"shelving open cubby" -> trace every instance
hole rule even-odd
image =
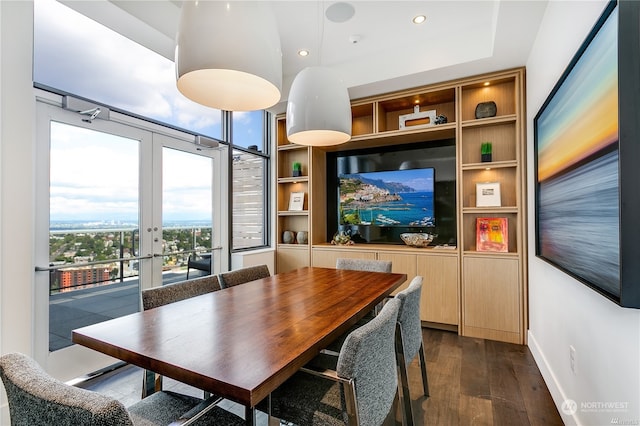
[[[420,92],[414,94],[410,94],[400,97],[396,97],[378,101],[377,105],[378,117],[378,132],[391,132],[399,130],[399,116],[413,113],[416,105],[418,105],[420,112],[431,110],[435,110],[437,115],[443,115],[447,117],[447,122],[455,122],[455,88],[448,88],[439,90]],[[405,130],[418,130],[409,128]]]

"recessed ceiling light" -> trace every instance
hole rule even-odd
[[[302,57],[304,57],[308,56],[310,52],[309,51],[305,49],[302,49],[298,51],[298,55]]]
[[[420,24],[426,21],[426,16],[424,15],[418,15],[414,17],[412,21],[415,24]]]
[[[489,86],[490,84],[490,82],[486,82],[485,81],[484,86]]]

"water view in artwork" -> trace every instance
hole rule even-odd
[[[615,9],[561,83],[536,119],[537,169],[537,207],[538,229],[537,254],[579,279],[616,297],[620,296],[619,163],[618,104],[617,27],[618,10]]]

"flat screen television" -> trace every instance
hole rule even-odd
[[[422,232],[437,235],[432,244],[456,244],[455,151],[455,139],[396,145],[349,151],[331,152],[327,154],[327,186],[328,190],[327,215],[327,238],[329,242],[336,232],[343,231],[351,236],[352,241],[359,243],[404,244],[399,235],[406,232]]]
[[[640,99],[637,88],[640,83],[640,40],[639,36],[640,4],[626,0],[620,3],[611,0],[534,119],[536,174],[536,255],[622,306],[640,308],[640,263],[638,259],[640,200],[638,193],[640,150],[640,120]]]
[[[418,226],[428,228],[435,228],[434,203],[434,168],[420,168],[418,169],[409,169],[350,174],[340,174],[339,179],[339,225],[410,226]]]

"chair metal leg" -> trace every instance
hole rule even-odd
[[[280,426],[281,424],[281,423],[280,419],[269,415],[268,424],[268,426]]]
[[[419,351],[420,358],[420,362],[422,377],[424,394],[426,397],[430,397],[429,390],[427,374],[427,369],[424,352],[423,342],[421,342],[421,345]]]
[[[394,415],[394,420],[395,426],[406,425],[406,417],[399,401],[399,388],[395,394],[393,403],[392,408]]]
[[[413,426],[413,420],[411,402],[408,379],[407,365],[404,352],[402,332],[400,325],[397,323],[396,334],[396,356],[398,369],[399,381],[398,386],[400,403],[403,408],[403,424],[409,426]]]
[[[348,424],[354,426],[360,425],[358,409],[356,397],[355,384],[354,380],[349,380],[348,384],[345,383],[343,387],[344,388],[344,392],[346,408],[348,419]]]
[[[199,421],[200,418],[213,409],[221,402],[223,398],[215,396],[204,400],[191,410],[189,412],[185,413],[178,419],[170,424],[169,426],[188,426],[194,424]]]

